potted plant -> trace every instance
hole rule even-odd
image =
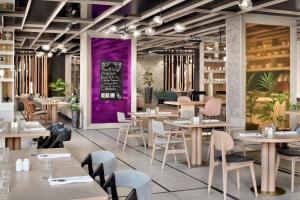
[[[152,102],[152,97],[153,87],[152,89],[153,83],[153,73],[149,70],[147,70],[143,75],[143,80],[145,88],[145,103],[147,104],[151,104]]]
[[[158,104],[164,104],[165,99],[164,94],[164,90],[163,89],[159,89],[154,91],[154,95],[156,96]]]
[[[255,74],[251,74],[251,75],[248,79],[246,85],[247,92],[246,101],[246,115],[247,119],[246,126],[246,130],[257,130],[260,124],[254,123],[254,118],[257,114],[257,100],[259,96],[258,95],[256,91],[250,91],[250,88],[253,78],[254,80]]]
[[[70,104],[71,104],[72,118],[72,127],[75,128],[79,128],[79,123],[80,119],[79,121],[80,113],[80,104],[78,103],[77,96],[73,96],[71,99]]]
[[[50,89],[53,93],[54,96],[56,96],[60,97],[64,96],[66,84],[65,84],[64,80],[63,80],[60,78],[55,81],[51,83],[50,84]]]

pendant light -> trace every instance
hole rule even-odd
[[[161,16],[162,10],[162,5],[161,0],[160,1],[160,15],[156,15],[153,19],[154,24],[158,26],[161,26],[163,23],[164,22]]]
[[[137,30],[136,29],[133,33],[133,37],[137,38],[141,36],[141,31]]]
[[[145,30],[145,34],[149,36],[150,36],[154,35],[155,31],[155,29],[149,26],[149,28],[148,26]]]
[[[127,22],[126,24],[127,20],[127,15],[125,15],[124,20],[124,29],[122,35],[121,33],[121,38],[124,40],[129,39],[129,34],[127,32]]]
[[[180,23],[176,23],[174,26],[174,30],[176,33],[180,33],[184,32],[186,28],[184,24]]]
[[[251,0],[238,0],[239,4],[238,5],[242,11],[247,11],[251,10],[253,5]]]
[[[108,30],[110,33],[114,33],[118,31],[118,30],[117,26],[113,25],[109,27]]]

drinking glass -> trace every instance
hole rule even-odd
[[[41,160],[42,177],[43,179],[47,179],[52,178],[52,160],[48,159],[44,159],[46,160]]]
[[[29,142],[29,157],[33,156],[37,156],[37,154],[38,142],[36,141],[33,141]]]
[[[3,193],[1,194],[9,192],[10,186],[10,171],[8,170],[1,170],[0,173],[1,171],[0,178],[0,193]]]

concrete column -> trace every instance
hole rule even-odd
[[[73,91],[72,90],[72,79],[71,81],[72,73],[72,55],[65,55],[65,75],[66,91],[65,89],[66,96],[70,96],[71,95]]]

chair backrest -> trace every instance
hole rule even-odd
[[[116,168],[117,162],[116,156],[111,152],[107,151],[95,151],[97,152],[92,152],[91,155],[92,161],[92,165],[96,165],[103,164],[104,172],[104,174],[105,176],[110,175],[115,172]]]
[[[166,92],[165,90],[164,97],[165,95],[165,100],[168,101],[177,101],[177,96],[176,92],[175,92],[168,90]]]
[[[142,172],[135,170],[134,170],[128,169],[130,170],[125,170],[119,171],[114,173],[116,187],[124,187],[131,188],[136,190],[137,198],[139,200],[151,200],[152,198],[152,191],[151,178],[147,175]]]
[[[117,118],[118,122],[122,122],[120,123],[125,122],[126,122],[126,120],[125,113],[121,112],[117,112]]]
[[[218,116],[222,113],[221,112],[222,103],[220,99],[212,98],[210,98],[205,104],[205,115],[210,116]]]
[[[63,141],[69,141],[71,140],[72,132],[70,128],[59,128],[55,130],[54,134],[57,135],[59,134],[62,135],[63,139]]]
[[[182,96],[178,97],[177,101],[180,102],[190,102],[191,100],[189,97],[185,96]]]
[[[164,126],[162,122],[153,120],[152,123],[152,131],[157,134],[160,135],[164,135]]]
[[[224,152],[231,150],[234,146],[234,142],[232,138],[229,133],[228,133],[224,131],[215,131],[215,129],[212,133],[212,141],[214,148],[220,151],[226,151]],[[212,146],[211,148],[213,148]]]
[[[188,120],[193,118],[194,116],[194,112],[191,110],[181,110],[181,113],[180,118],[183,119],[187,119]]]
[[[50,130],[50,135],[51,135],[58,129],[64,128],[64,124],[62,123],[54,123],[52,124],[47,127],[47,130]]]

